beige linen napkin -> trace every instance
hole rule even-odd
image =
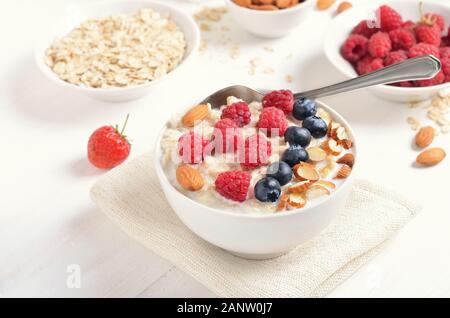
[[[366,181],[357,181],[346,205],[332,224],[318,236],[287,254],[278,258],[264,261],[251,261],[236,257],[202,240],[185,227],[177,217],[166,201],[155,174],[151,156],[146,155],[118,167],[101,178],[90,191],[92,199],[104,213],[112,219],[118,226],[132,237],[198,280],[217,295],[223,297],[319,297],[325,295],[337,286],[377,253],[381,246],[419,212],[419,207],[393,192]]]

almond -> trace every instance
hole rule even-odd
[[[314,181],[301,181],[303,182],[299,182],[294,185],[290,187],[289,187],[288,191],[291,193],[301,193],[305,191],[314,184]]]
[[[336,138],[336,131],[340,126],[341,128],[341,124],[336,122],[330,121],[329,125],[328,126],[328,130],[327,132],[328,136],[334,139]]]
[[[338,144],[336,140],[332,139],[328,139],[322,143],[322,147],[325,151],[326,152],[331,155],[336,156],[340,154],[342,152],[343,148],[342,146]]]
[[[322,148],[316,147],[312,147],[307,149],[308,155],[309,155],[309,159],[314,162],[318,162],[322,161],[326,159],[327,154]]]
[[[415,142],[418,147],[423,148],[429,146],[432,142],[435,136],[435,132],[434,128],[430,126],[425,126],[427,127],[422,127],[417,133],[415,137]]]
[[[325,195],[330,195],[330,191],[328,189],[321,185],[312,185],[306,192],[306,196],[308,200],[312,200]]]
[[[336,186],[333,182],[325,180],[320,180],[316,182],[315,185],[319,185],[324,187],[330,190],[332,190],[336,188]]]
[[[345,1],[341,3],[340,3],[337,9],[337,14],[339,14],[351,8],[352,8],[352,4],[349,2]]]
[[[352,148],[353,144],[352,140],[348,139],[347,139],[340,141],[340,144],[345,148],[343,149],[348,149]]]
[[[281,211],[285,210],[289,199],[289,194],[285,193],[281,193],[283,194],[281,195],[277,206],[277,211]]]
[[[204,181],[203,177],[198,170],[188,165],[180,165],[176,171],[176,178],[178,182],[185,190],[192,191],[197,191],[201,189],[204,185]]]
[[[317,8],[320,10],[325,10],[329,8],[334,4],[336,0],[317,0]]]
[[[200,104],[192,108],[183,116],[182,121],[183,125],[187,127],[194,127],[194,125],[200,121],[204,120],[208,115],[209,111],[209,105],[205,104]]]
[[[426,166],[431,166],[436,164],[442,161],[446,156],[446,155],[445,151],[441,148],[436,147],[434,148],[430,148],[422,152],[417,156],[416,161],[418,164]]]
[[[349,166],[344,164],[341,167],[338,171],[335,177],[335,179],[343,179],[347,178],[350,174],[352,170],[353,169]]]
[[[279,10],[279,8],[273,5],[252,5],[254,4],[250,5],[249,6],[250,9],[261,10],[268,11]]]
[[[339,127],[335,130],[334,135],[335,135],[334,139],[339,142],[344,140],[348,139],[348,136],[345,127],[341,127],[343,126]]]
[[[318,172],[315,168],[314,165],[308,164],[310,163],[301,162],[293,167],[293,173],[297,180],[304,181],[304,180],[315,181],[319,180],[320,176]]]
[[[252,1],[250,0],[233,0],[236,4],[243,7],[247,7],[252,4]]]
[[[305,197],[301,194],[295,193],[291,193],[289,196],[287,203],[290,206],[294,208],[301,208],[305,206],[306,205],[306,201]]]
[[[276,0],[275,3],[277,7],[281,9],[286,8],[288,8],[291,4],[291,0]]]
[[[355,159],[353,154],[352,153],[348,153],[344,155],[336,161],[337,163],[344,164],[348,165],[349,167],[353,167]]]

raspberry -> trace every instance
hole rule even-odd
[[[285,115],[283,111],[275,107],[267,107],[262,109],[257,126],[258,128],[266,130],[266,135],[270,137],[272,136],[272,133],[276,134],[276,131],[271,131],[277,129],[278,131],[278,136],[283,136],[287,128],[288,123]]]
[[[241,164],[243,168],[252,169],[260,167],[269,164],[269,158],[272,152],[271,142],[267,140],[265,136],[261,134],[257,134],[248,137],[245,142],[245,155],[244,160]]]
[[[441,47],[440,50],[440,56],[442,59],[446,58],[450,58],[450,47]]]
[[[353,34],[346,40],[341,49],[341,53],[346,60],[352,63],[355,63],[365,56],[367,52],[368,40],[367,38],[361,35]]]
[[[425,55],[431,54],[438,58],[440,57],[439,48],[435,46],[429,44],[423,43],[418,43],[409,49],[408,53],[408,57],[411,58],[417,57]]]
[[[294,102],[294,98],[292,92],[289,90],[280,90],[276,91],[273,91],[264,96],[262,103],[263,107],[275,107],[280,109],[286,114],[288,114],[292,112]]]
[[[389,34],[382,32],[377,32],[377,33],[373,35],[370,39],[368,43],[368,51],[372,57],[377,58],[384,58],[390,52],[392,48],[391,41],[389,35]]]
[[[215,181],[215,188],[218,193],[224,197],[231,200],[235,201],[242,202],[246,200],[248,191],[250,184],[251,179],[251,175],[249,172],[241,171],[228,171],[219,174]]]
[[[404,22],[401,27],[405,29],[407,29],[412,30],[415,26],[416,25],[413,21],[409,20],[408,20]]]
[[[450,56],[448,57],[442,58],[441,61],[442,65],[442,69],[444,73],[445,77],[445,82],[450,82]]]
[[[367,38],[369,38],[375,33],[379,31],[379,28],[374,27],[370,27],[369,24],[370,22],[366,20],[363,20],[352,30],[352,34],[356,34],[361,35]]]
[[[184,163],[195,164],[199,163],[203,161],[204,150],[206,146],[209,142],[208,140],[203,138],[203,136],[195,133],[191,131],[186,133],[179,138],[178,143],[178,152],[181,157]]]
[[[414,85],[414,83],[410,81],[405,81],[397,83],[399,87],[413,87]]]
[[[386,5],[382,5],[378,10],[378,12],[380,19],[381,30],[387,32],[401,27],[403,23],[402,18],[398,12],[397,12],[392,8]]]
[[[450,26],[447,33],[447,35],[441,37],[441,46],[444,47],[450,46]]]
[[[446,77],[443,71],[440,71],[436,76],[431,79],[423,80],[419,80],[415,82],[417,86],[424,87],[438,85],[444,83]]]
[[[435,13],[426,13],[422,18],[422,20],[426,21],[431,25],[436,25],[439,29],[440,31],[444,31],[445,27],[445,20],[443,16]]]
[[[435,46],[439,46],[441,43],[441,37],[439,28],[436,26],[432,26],[424,24],[419,24],[419,25],[415,27],[414,31],[418,42],[430,44]]]
[[[238,147],[242,140],[242,136],[235,121],[229,118],[225,118],[220,120],[215,124],[213,134],[213,138],[215,145],[216,151],[222,149],[223,153],[231,151],[237,151]]]
[[[389,32],[389,36],[391,40],[392,44],[392,49],[395,50],[404,49],[402,50],[407,50],[412,47],[416,43],[416,39],[413,31],[409,29],[403,28],[398,28],[400,29],[393,30]]]
[[[240,127],[242,127],[250,123],[251,119],[251,115],[249,107],[247,103],[243,102],[238,102],[232,104],[228,106],[222,111],[221,118],[222,119],[228,118],[236,122],[236,124]]]
[[[373,58],[370,56],[366,56],[366,57],[359,61],[356,68],[359,75],[363,75],[375,71],[384,67],[383,60],[380,58]]]
[[[387,66],[405,61],[407,58],[408,60],[407,52],[403,50],[396,50],[398,51],[394,51],[390,52],[384,60],[384,65]]]

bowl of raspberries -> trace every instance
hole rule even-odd
[[[398,1],[366,1],[334,18],[325,41],[325,52],[328,59],[341,73],[350,78],[360,75],[364,75],[382,68],[416,57],[431,54],[440,59],[443,68],[434,78],[423,80],[407,81],[372,87],[371,90],[378,96],[391,101],[400,102],[413,102],[428,99],[440,91],[450,87],[450,3],[441,3],[434,1],[396,0]]]

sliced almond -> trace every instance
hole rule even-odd
[[[330,195],[330,191],[328,189],[321,185],[312,185],[306,192],[306,196],[308,200],[312,200],[325,195]]]
[[[320,180],[316,182],[315,185],[319,185],[324,187],[330,190],[334,190],[336,187],[336,186],[333,182],[325,180]]]
[[[335,156],[339,155],[342,152],[343,148],[342,146],[338,144],[336,140],[332,139],[327,139],[329,140],[325,140],[322,144],[322,148],[329,154]]]
[[[288,191],[291,193],[301,193],[305,191],[309,188],[314,184],[314,181],[301,181],[290,187],[289,187]]]
[[[328,136],[334,139],[335,139],[336,135],[336,131],[340,126],[341,128],[341,124],[337,122],[330,121],[329,125],[328,126]]]
[[[285,192],[280,196],[276,211],[282,211],[286,209],[289,197],[289,194]]]
[[[348,139],[347,133],[345,127],[343,127],[341,126],[336,129],[334,133],[335,137],[334,139],[338,141],[338,142],[344,140]]]
[[[336,163],[333,156],[329,155],[326,159],[327,161],[327,165],[320,170],[320,174],[322,178],[327,178],[331,171],[333,171],[336,165]]]
[[[322,108],[318,108],[317,110],[317,114],[316,115],[324,120],[327,124],[328,126],[331,122],[331,117],[329,113]]]
[[[441,148],[435,147],[437,148],[430,148],[424,151],[417,156],[416,161],[419,164],[426,166],[432,166],[439,163],[440,162],[446,157],[446,155],[445,151]]]
[[[205,119],[208,115],[210,109],[208,104],[200,104],[192,108],[183,116],[182,121],[183,125],[187,127],[194,127],[195,124]]]
[[[320,176],[318,172],[312,164],[301,162],[293,167],[293,172],[296,179],[302,181],[304,180],[315,181],[319,180]]]
[[[197,191],[201,189],[204,185],[204,181],[203,177],[200,172],[196,169],[188,165],[180,165],[176,171],[176,178],[178,182],[185,190],[192,191]]]
[[[415,137],[415,142],[418,147],[423,148],[429,146],[432,142],[435,136],[435,132],[434,128],[430,126],[425,126],[427,127],[422,127],[417,133]]]
[[[305,197],[301,194],[295,193],[291,193],[289,196],[287,203],[290,206],[294,208],[301,208],[305,206],[307,201],[306,201]]]
[[[347,178],[350,174],[352,170],[352,168],[345,164],[341,166],[341,167],[338,171],[335,177],[335,179],[343,179]]]
[[[352,148],[353,144],[352,140],[348,139],[344,139],[346,140],[343,140],[339,142],[344,148],[344,149],[348,149]]]
[[[309,155],[309,159],[314,162],[318,162],[322,161],[326,159],[327,154],[322,148],[316,147],[312,147],[307,149],[308,155]]]
[[[355,159],[353,154],[352,153],[348,153],[344,155],[336,161],[337,163],[344,164],[348,165],[349,167],[353,167]]]
[[[341,3],[340,3],[337,9],[337,14],[339,14],[351,8],[352,8],[352,4],[349,2],[345,1]]]

